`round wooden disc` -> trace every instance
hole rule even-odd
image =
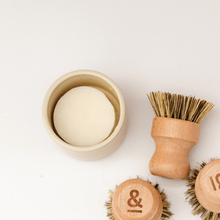
[[[216,213],[220,213],[220,159],[216,159],[208,163],[200,172],[196,180],[195,189],[196,195],[198,200],[202,206],[208,210]]]
[[[150,219],[155,220],[159,220],[161,216],[162,212],[162,201],[161,197],[159,193],[149,182],[139,179],[130,179],[121,184],[116,190],[114,194],[112,204],[112,208],[113,214],[116,220],[146,220]]]

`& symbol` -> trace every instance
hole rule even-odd
[[[142,199],[140,197],[139,200],[135,199],[139,196],[139,191],[137,190],[131,190],[130,193],[130,197],[131,197],[127,202],[127,204],[131,207],[137,207],[137,206],[141,208],[143,207],[141,204]]]

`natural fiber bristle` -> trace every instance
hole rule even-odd
[[[169,212],[170,207],[170,203],[167,201],[167,197],[163,190],[160,189],[159,184],[154,184],[156,185],[153,185],[158,191],[160,194],[161,195],[163,208],[161,218],[160,216],[160,220],[165,220],[171,217],[173,214],[170,210]],[[107,217],[111,220],[115,220],[115,219],[113,215],[112,208],[112,204],[114,192],[113,193],[110,189],[109,194],[109,199],[105,204],[105,206],[107,210]],[[152,183],[151,182],[147,180],[147,182],[149,182],[152,186]],[[118,186],[117,185],[115,190],[116,190]],[[140,179],[139,177],[136,178]]]
[[[164,190],[161,190],[159,186],[159,184],[154,184],[156,185],[153,185],[158,191],[160,193],[162,200],[162,204],[163,208],[161,218],[160,216],[160,220],[164,220],[170,218],[173,214],[170,210],[169,212],[170,207],[170,203],[167,200],[167,196],[164,192]],[[149,181],[148,181],[148,182],[152,183]]]
[[[214,104],[206,101],[205,100],[197,99],[195,97],[179,95],[180,94],[174,94],[159,92],[160,91],[156,92],[152,92],[148,94],[147,95],[149,99],[155,113],[156,117],[166,117],[171,118],[180,119],[197,123],[200,123],[211,109],[214,107]]]
[[[192,170],[190,175],[187,180],[188,180],[187,187],[189,187],[188,191],[185,193],[189,202],[193,208],[193,210],[192,214],[195,215],[200,215],[202,219],[203,220],[216,220],[220,219],[220,213],[215,213],[208,210],[203,207],[199,202],[196,196],[195,191],[195,185],[196,179],[200,171],[205,167],[206,163],[204,162],[203,161],[201,165],[200,163],[200,167],[201,168]],[[213,159],[212,159],[210,160],[215,160]]]

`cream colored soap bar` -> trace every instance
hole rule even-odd
[[[114,126],[115,120],[115,113],[114,108],[111,103],[104,94],[100,91],[94,88],[85,86],[81,86],[70,90],[62,96],[56,104],[53,117],[54,117],[54,125],[59,135],[68,143],[75,146],[89,146],[97,144],[101,142],[107,138],[110,134]]]

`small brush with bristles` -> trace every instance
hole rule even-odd
[[[198,99],[194,97],[177,94],[173,94],[166,92],[152,92],[147,95],[156,116],[153,120],[151,135],[154,139],[156,144],[156,150],[149,164],[150,172],[154,175],[177,179],[186,179],[190,171],[189,156],[189,150],[199,141],[200,126],[199,124],[214,106],[214,104],[201,99]]]
[[[212,159],[208,164],[204,162],[201,163],[199,168],[192,170],[190,175],[187,180],[187,185],[188,189],[186,193],[186,198],[192,206],[193,210],[192,215],[200,215],[203,220],[216,220],[220,219],[220,194],[218,190],[220,191],[220,187],[216,187],[218,184],[218,178],[215,176],[219,176],[220,168],[220,159]]]
[[[175,94],[159,92],[152,92],[148,94],[147,94],[153,109],[155,113],[156,117],[165,117],[179,119],[189,121],[196,123],[200,123],[211,109],[214,107],[214,104],[206,101],[207,100],[196,99],[195,97],[179,95],[180,94]]]
[[[156,189],[160,196],[160,198],[162,202],[162,209],[160,214],[159,212],[158,220],[165,220],[171,217],[174,214],[169,210],[170,208],[170,204],[167,200],[167,197],[163,190],[160,189],[159,184],[152,185],[153,184],[149,181],[145,181],[139,178],[132,180],[129,181],[143,181],[147,183],[148,184],[150,184],[152,188]],[[107,210],[107,217],[111,220],[119,220],[119,219],[123,220],[127,218],[122,218],[118,217],[121,214],[118,210],[119,208],[117,207],[116,211],[113,211],[113,208],[114,209],[112,204],[114,199],[117,200],[117,196],[114,198],[115,191],[119,188],[118,187],[117,185],[114,191],[114,192],[110,190],[109,193],[109,199],[105,204],[105,206]],[[140,193],[141,201],[144,201],[143,194]],[[143,218],[143,215],[140,215],[135,218],[136,219]],[[122,201],[126,204],[127,203],[127,199],[126,201]],[[114,213],[116,213],[115,215],[118,216],[116,217],[115,218]],[[124,205],[121,205],[121,207],[124,207]],[[120,214],[117,213],[115,212],[119,212]],[[129,199],[129,195],[128,193],[128,197]],[[144,210],[143,209],[143,212],[144,214]],[[125,183],[124,181],[123,185]],[[160,209],[159,207],[158,210]],[[133,182],[132,184],[134,184]],[[139,191],[141,191],[140,189]],[[146,199],[148,199],[147,197]],[[120,206],[119,204],[118,206]],[[144,205],[143,208],[144,209]],[[130,215],[129,217],[131,217]],[[146,219],[148,219],[147,217]]]

